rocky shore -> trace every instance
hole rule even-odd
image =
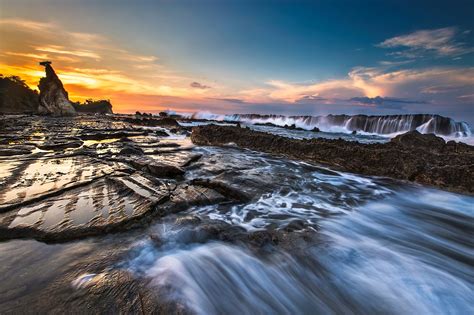
[[[196,119],[162,113],[113,114],[111,101],[87,99],[85,103],[73,103],[49,61],[43,61],[47,77],[40,79],[39,95],[17,77],[0,77],[0,245],[0,314],[89,314],[221,314],[392,313],[400,307],[399,296],[409,296],[408,301],[417,300],[418,287],[428,287],[434,265],[439,274],[461,269],[469,257],[464,247],[471,238],[470,210],[474,198],[399,181],[403,180],[468,194],[474,194],[474,147],[415,131],[408,132],[391,139],[359,135],[359,132],[379,131],[387,133],[417,129],[448,135],[471,135],[466,124],[436,115],[289,117],[253,115],[235,115],[231,121]],[[348,126],[351,139],[370,143],[324,139],[341,135],[320,130],[314,122]],[[410,266],[426,267],[410,274],[410,286],[396,282],[406,278],[406,264],[413,252],[423,258]],[[358,279],[371,279],[377,291],[390,292],[389,297],[373,298],[365,281],[357,286]],[[461,290],[453,294],[470,298],[472,293]],[[381,282],[389,284],[391,290],[379,290]],[[275,120],[289,122],[282,125],[271,123]]]
[[[94,312],[99,313],[194,313],[188,299],[175,298],[180,288],[172,283],[158,284],[149,273],[141,274],[129,260],[137,256],[139,268],[152,268],[149,263],[183,250],[192,250],[199,246],[218,253],[209,264],[220,264],[225,257],[218,250],[229,250],[236,255],[255,255],[251,263],[285,251],[291,259],[307,260],[307,249],[321,242],[320,222],[355,210],[358,206],[396,194],[390,185],[408,186],[413,189],[412,185],[382,178],[363,178],[340,171],[402,179],[466,193],[473,193],[473,147],[414,132],[403,134],[384,144],[363,144],[349,141],[320,139],[296,140],[238,126],[210,125],[189,128],[170,117],[134,115],[112,115],[96,116],[80,114],[72,117],[23,116],[0,116],[0,244],[11,257],[2,263],[38,261],[37,266],[26,269],[50,276],[38,282],[39,275],[29,275],[31,282],[42,285],[28,291],[17,282],[24,278],[24,268],[13,272],[11,264],[1,269],[5,297],[0,296],[0,313],[27,313],[31,311],[61,314],[73,309],[78,313]],[[29,250],[26,246],[69,249],[62,257],[50,256],[50,252]],[[188,269],[208,262],[202,258],[189,262]],[[77,247],[93,248],[89,252],[76,254]],[[225,278],[216,285],[226,286]],[[309,270],[319,270],[317,264]],[[181,266],[173,262],[170,266]]]
[[[155,292],[147,285],[147,281],[138,277],[125,268],[107,268],[124,259],[131,249],[134,238],[144,233],[156,249],[166,245],[166,239],[159,233],[149,229],[152,222],[163,220],[184,230],[183,241],[191,244],[212,241],[223,241],[232,244],[244,244],[259,251],[268,246],[294,248],[313,232],[293,234],[306,226],[301,223],[294,223],[282,230],[248,231],[219,220],[206,219],[191,215],[174,216],[196,206],[217,206],[247,202],[273,187],[251,174],[236,175],[229,167],[234,162],[224,160],[216,164],[213,156],[202,157],[200,153],[195,152],[187,134],[189,129],[182,127],[172,118],[143,119],[130,116],[99,116],[50,117],[18,115],[0,117],[0,243],[32,239],[48,244],[63,244],[67,246],[93,237],[101,243],[100,254],[86,256],[61,268],[63,274],[53,276],[42,289],[31,295],[25,293],[15,299],[19,304],[0,299],[0,312],[29,313],[29,307],[39,312],[64,313],[72,307],[80,314],[93,309],[99,313],[129,312],[166,314],[170,312],[191,313],[180,301],[170,301],[167,287]],[[55,296],[55,301],[46,303],[49,296]],[[247,165],[251,170],[256,165],[252,163]]]
[[[225,146],[232,143],[242,148],[283,155],[290,158],[303,160],[327,166],[336,169],[361,174],[388,177],[416,182],[422,184],[434,186],[449,190],[466,193],[474,193],[474,147],[461,143],[450,141],[446,143],[443,139],[432,134],[421,134],[416,131],[409,132],[393,138],[389,143],[381,144],[364,144],[341,140],[318,139],[304,140],[297,140],[243,128],[228,126],[209,125],[194,127],[191,136],[193,143],[200,145]]]

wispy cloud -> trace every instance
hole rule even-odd
[[[458,40],[459,36],[466,32],[461,33],[456,27],[446,27],[432,30],[421,30],[408,34],[392,37],[376,45],[381,48],[396,49],[401,48],[404,50],[400,50],[389,53],[390,55],[409,58],[415,58],[423,55],[432,53],[438,56],[457,56],[473,52],[472,47],[468,47],[462,42]]]
[[[207,85],[202,84],[198,82],[194,81],[195,82],[190,83],[190,85],[192,88],[203,89],[210,89],[211,87]]]
[[[405,104],[422,104],[433,103],[433,94],[445,92],[441,95],[437,95],[437,99],[447,102],[454,100],[459,93],[465,93],[473,88],[474,68],[461,69],[457,68],[448,68],[402,69],[395,70],[389,67],[382,66],[378,67],[357,67],[351,70],[345,78],[314,83],[295,83],[278,80],[268,81],[264,87],[240,91],[237,98],[242,99],[249,103],[254,102],[281,102],[289,104],[313,103],[330,105],[335,104],[370,105]]]
[[[402,99],[393,97],[382,97],[378,96],[374,98],[366,97],[355,97],[348,100],[350,102],[360,105],[365,105],[374,106],[380,108],[398,109],[402,109],[405,105],[410,104],[426,104],[430,102],[426,101],[420,100]]]
[[[26,20],[24,19],[10,18],[8,19],[4,19],[0,20],[0,25],[12,25],[20,28],[32,30],[37,31],[52,29],[54,26],[54,24],[49,22],[45,22]]]
[[[188,75],[184,75],[162,64],[157,56],[131,51],[101,34],[71,31],[53,22],[41,22],[18,19],[0,20],[0,38],[12,38],[16,39],[3,42],[0,48],[0,73],[21,75],[32,88],[36,87],[40,77],[44,76],[43,68],[38,66],[38,61],[45,60],[52,60],[54,66],[73,99],[82,99],[95,96],[110,98],[120,104],[125,94],[163,96],[189,98],[216,95],[215,88],[211,90],[209,86],[197,82],[199,86],[188,84],[196,79]]]
[[[15,38],[1,43],[0,50],[0,73],[20,75],[33,88],[45,72],[37,63],[43,59],[51,60],[73,99],[78,100],[91,97],[112,99],[116,109],[134,111],[138,105],[145,110],[161,110],[171,107],[187,111],[201,110],[250,112],[255,111],[304,113],[316,109],[329,111],[337,107],[347,113],[354,108],[360,111],[375,109],[392,110],[427,108],[441,104],[462,104],[467,107],[472,100],[474,68],[436,67],[415,68],[415,60],[409,59],[383,60],[370,67],[354,67],[343,76],[321,81],[292,82],[279,78],[258,83],[245,82],[238,90],[219,82],[195,77],[184,69],[180,71],[170,68],[164,60],[150,52],[143,51],[139,53],[111,40],[102,34],[72,32],[54,23],[12,19],[0,21],[0,38]],[[427,53],[454,58],[470,50],[457,37],[467,35],[453,28],[446,28],[429,31],[421,31],[388,39],[378,45],[386,49],[394,49],[401,54],[419,56]]]
[[[63,46],[54,45],[50,45],[48,46],[43,46],[35,47],[35,50],[43,52],[51,53],[56,54],[72,55],[73,56],[91,58],[99,60],[101,59],[101,56],[97,53],[93,52],[89,50],[70,50]]]

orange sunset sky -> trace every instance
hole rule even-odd
[[[456,16],[414,7],[408,12],[396,3],[374,5],[361,11],[359,16],[350,15],[351,10],[345,10],[348,16],[340,16],[341,11],[329,5],[306,3],[297,6],[283,3],[278,7],[248,2],[230,2],[223,6],[215,2],[188,2],[186,6],[174,1],[66,1],[0,0],[0,74],[20,76],[34,90],[45,71],[37,62],[50,59],[73,101],[83,101],[89,98],[111,100],[115,112],[157,112],[167,109],[183,112],[207,111],[225,113],[321,114],[334,113],[390,114],[409,113],[437,113],[459,119],[473,121],[474,79],[472,18],[458,10]],[[398,19],[396,14],[380,14],[400,10],[405,18]]]

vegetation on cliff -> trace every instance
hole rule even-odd
[[[107,114],[111,114],[113,113],[112,109],[112,105],[109,100],[97,100],[87,99],[84,103],[80,103],[80,102],[73,103],[73,105],[75,109],[78,113],[94,113]]]
[[[32,89],[18,76],[5,76],[0,73],[0,114],[35,114],[39,113],[40,101],[38,91]],[[77,113],[88,113],[113,114],[111,100],[99,100],[87,99],[84,103],[78,102],[72,102],[72,106]]]
[[[24,80],[17,76],[4,76],[0,74],[0,113],[36,113],[39,105],[38,93],[27,86]]]

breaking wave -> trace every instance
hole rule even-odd
[[[201,119],[227,121],[236,121],[254,124],[261,124],[270,123],[278,126],[293,125],[300,128],[310,130],[316,127],[325,132],[337,132],[350,133],[354,131],[372,134],[386,135],[388,136],[403,133],[408,131],[417,130],[422,133],[433,133],[441,136],[458,138],[461,137],[470,137],[472,133],[470,126],[465,122],[458,122],[448,117],[431,114],[415,114],[376,116],[358,115],[338,115],[316,116],[294,116],[272,115],[246,114],[221,115],[208,112],[196,112],[190,118],[197,119]]]

